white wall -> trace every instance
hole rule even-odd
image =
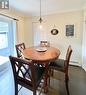
[[[25,42],[27,46],[28,47],[33,46],[33,38],[32,25],[32,18],[30,17],[26,17],[25,20],[24,25],[25,23],[25,30],[24,31],[25,35],[24,33],[25,37]]]
[[[60,57],[63,58],[64,58],[66,51],[66,50],[69,44],[70,46],[71,44],[73,51],[73,52],[71,60],[72,61],[77,62],[73,64],[76,64],[81,65],[82,57],[81,58],[82,52],[82,40],[83,24],[83,11],[76,11],[72,12],[69,12],[57,14],[52,15],[48,15],[48,16],[43,18],[43,20],[47,19],[46,20],[43,24],[43,27],[41,31],[42,35],[43,36],[39,36],[41,40],[42,39],[50,41],[51,45],[60,49],[61,53]],[[71,25],[69,24],[74,24],[74,37],[66,37],[65,34],[66,28],[65,30],[65,25]],[[60,32],[56,35],[51,35],[51,30],[54,26],[55,24],[55,29],[56,27],[59,31]],[[33,18],[33,22],[34,20],[35,19],[37,18]],[[33,32],[38,32],[36,31],[35,31]],[[46,36],[46,38],[43,37]]]

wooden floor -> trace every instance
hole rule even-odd
[[[82,68],[73,66],[70,66],[69,69],[69,79],[70,77],[69,82],[69,87],[70,95],[86,95],[86,73]],[[63,73],[56,71],[54,71],[54,77],[51,77],[50,85],[49,90],[50,91],[46,94],[42,93],[41,95],[67,95],[66,92],[66,90],[64,80]],[[27,89],[23,88],[20,92],[19,95],[32,95],[32,92]]]

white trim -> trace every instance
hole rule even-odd
[[[70,65],[78,66],[81,67],[81,64],[77,63],[74,63],[70,62]]]

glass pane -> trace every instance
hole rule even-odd
[[[8,47],[8,40],[7,36],[8,32],[8,23],[4,22],[0,22],[0,49],[2,49]]]
[[[8,23],[4,22],[0,22],[0,33],[3,32],[8,32]]]

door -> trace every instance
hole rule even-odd
[[[12,24],[12,20],[4,19],[5,18],[0,18],[0,56],[6,56],[13,55],[14,51],[13,53],[14,49],[14,41],[13,30],[12,26],[13,28]]]
[[[34,46],[36,46],[40,44],[40,41],[46,41],[47,40],[46,31],[46,27],[45,23],[42,23],[42,28],[40,28],[40,23],[33,23],[33,28],[32,26],[33,30],[34,40]]]
[[[34,38],[33,36],[34,40],[34,46],[36,46],[40,44],[41,38],[41,32],[39,26],[38,28],[39,24],[37,23],[33,23],[33,30]]]

